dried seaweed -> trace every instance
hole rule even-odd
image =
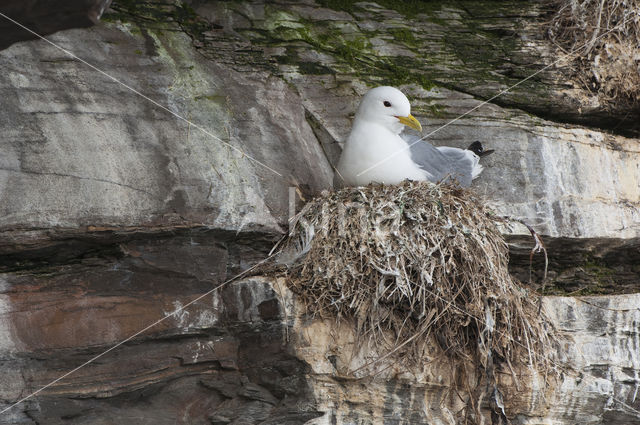
[[[360,338],[366,338],[385,350],[378,361],[389,357],[409,367],[434,355],[434,349],[453,361],[471,362],[477,366],[477,376],[486,376],[483,393],[501,407],[501,397],[495,382],[494,369],[501,368],[511,374],[514,367],[532,368],[546,376],[554,364],[547,356],[554,339],[547,320],[536,304],[536,297],[508,273],[508,248],[497,226],[504,219],[492,213],[472,191],[448,185],[437,185],[426,182],[406,182],[396,186],[371,185],[328,193],[308,203],[292,222],[289,237],[281,244],[280,263],[287,264],[287,284],[304,304],[310,315],[353,320]],[[368,364],[353,373],[374,372],[375,364]]]

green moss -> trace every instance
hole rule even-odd
[[[301,40],[306,41],[310,37],[305,28],[294,28],[287,26],[278,26],[272,30],[269,34],[272,37],[281,41],[288,41]]]
[[[378,69],[381,73],[384,85],[398,86],[410,84],[416,84],[422,87],[426,90],[430,90],[437,85],[420,69],[420,65],[415,60],[408,58],[399,58],[395,60],[387,60],[376,65]]]
[[[545,287],[544,295],[568,295],[572,296],[589,295],[596,295],[616,293],[616,271],[597,258],[587,257],[582,264],[568,269],[562,272],[557,280],[550,283]]]
[[[161,21],[165,14],[158,4],[143,2],[139,2],[135,0],[117,0],[112,3],[109,10],[103,15],[102,19],[111,21],[118,20],[125,22],[146,20],[151,21]]]
[[[296,21],[291,15],[286,15],[286,23],[282,24],[273,22],[284,18],[278,11],[272,10],[274,16],[268,15],[264,19],[272,23],[264,26],[261,33],[263,43],[271,45],[282,45],[295,40],[303,41],[316,51],[327,53],[337,60],[337,65],[329,66],[315,62],[301,60],[296,50],[291,48],[287,48],[287,54],[274,57],[278,63],[297,66],[300,73],[310,75],[327,75],[331,74],[349,72],[371,85],[386,84],[396,86],[411,84],[417,84],[428,90],[434,87],[434,82],[423,72],[419,72],[420,64],[407,58],[401,61],[377,56],[369,40],[370,34],[344,34],[330,24],[326,26],[321,26],[316,22],[308,21],[301,18]],[[412,33],[408,30],[399,29],[398,36],[406,40],[416,40]]]
[[[417,39],[415,37],[412,31],[406,28],[394,28],[389,30],[389,33],[393,36],[395,40],[409,46],[416,46]]]
[[[173,17],[180,25],[184,29],[191,35],[201,39],[203,38],[203,33],[211,28],[210,24],[198,16],[195,11],[190,5],[181,3],[178,2],[173,12]]]
[[[431,116],[436,117],[443,117],[445,116],[445,112],[446,106],[440,104],[432,103],[434,104],[430,104],[427,106],[429,110]]]
[[[613,280],[612,278],[615,274],[615,271],[605,265],[595,261],[591,260],[592,261],[586,261],[584,268],[585,272],[592,276],[596,278],[599,283],[606,284],[611,284]]]
[[[180,28],[194,38],[203,39],[203,33],[211,28],[210,24],[198,16],[194,9],[189,5],[178,1],[171,3],[139,2],[135,0],[114,0],[110,7],[110,10],[103,15],[102,20],[109,22],[133,22],[143,26],[148,26],[153,23],[154,30],[162,30],[162,28],[169,28],[178,24]],[[131,34],[140,33],[140,29],[132,29]]]
[[[333,48],[333,53],[339,58],[348,64],[353,67],[357,67],[359,62],[363,59],[363,57],[371,48],[371,44],[363,37],[359,37],[352,40],[345,40],[341,38],[335,38],[336,43]]]
[[[324,26],[316,22],[304,19],[270,4],[265,10],[265,18],[259,27],[254,27],[242,34],[250,37],[254,43],[268,45],[286,45],[299,40],[309,44],[313,49],[327,53],[336,59],[336,66],[330,66],[307,60],[301,60],[295,49],[287,49],[287,54],[274,57],[278,64],[296,65],[300,73],[310,75],[329,75],[338,72],[349,72],[360,78],[370,85],[387,84],[397,86],[409,84],[417,84],[429,90],[435,84],[424,72],[419,72],[420,63],[399,63],[376,55],[368,38],[371,34],[354,34],[353,30],[358,31],[357,27],[344,28],[334,22]],[[114,0],[112,17],[147,25],[151,22],[168,24],[175,22],[194,39],[203,39],[203,34],[208,28],[207,23],[200,19],[190,6],[178,2],[173,5],[162,3],[139,3],[133,0]],[[398,28],[392,31],[393,36],[407,45],[418,42],[411,30]],[[336,9],[353,11],[355,2],[330,0],[323,5]],[[416,2],[423,5],[430,2]],[[158,28],[153,28],[157,35]]]
[[[315,75],[347,74],[371,86],[385,84],[396,86],[416,84],[428,90],[436,85],[472,93],[480,97],[488,97],[495,94],[495,87],[505,87],[513,84],[530,71],[526,65],[507,73],[494,71],[504,65],[504,57],[511,57],[519,51],[519,40],[517,36],[492,29],[498,27],[486,16],[499,10],[504,15],[523,8],[516,2],[475,2],[464,0],[458,2],[458,15],[452,19],[442,19],[438,12],[448,3],[441,0],[436,1],[422,0],[405,1],[377,0],[380,6],[403,14],[408,18],[401,22],[397,20],[378,31],[366,31],[357,25],[360,14],[354,13],[355,21],[323,21],[300,17],[283,5],[272,3],[266,5],[263,17],[246,16],[242,12],[241,2],[228,1],[222,3],[228,10],[242,14],[251,24],[250,28],[237,28],[238,32],[251,41],[251,47],[235,55],[234,60],[275,72],[281,64],[296,66],[300,74]],[[119,16],[124,21],[135,22],[129,29],[132,34],[140,28],[152,28],[156,35],[165,27],[168,33],[180,28],[207,48],[204,32],[213,25],[198,17],[192,7],[179,3],[140,3],[133,0],[114,0],[112,17]],[[501,98],[508,104],[530,104],[532,93],[536,99],[545,97],[544,86],[533,79],[520,85],[517,89]],[[369,19],[383,19],[386,15],[377,12],[375,8],[362,9],[355,0],[318,0],[324,7],[351,12],[368,12]],[[423,40],[430,39],[418,23],[426,20],[447,26],[445,39],[438,39],[439,48],[426,50]],[[375,38],[389,40],[389,44],[402,45],[411,49],[415,57],[396,56],[381,56],[368,40]],[[287,47],[286,54],[266,58],[260,47],[267,46]],[[300,55],[305,49],[332,57],[328,64],[311,58],[315,55]],[[429,106],[429,112],[434,115],[443,114],[441,106]],[[211,50],[211,56],[216,57],[216,50]],[[524,60],[514,62],[530,63]]]

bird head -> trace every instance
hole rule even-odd
[[[393,87],[387,86],[382,86],[373,89],[366,93],[361,102],[356,115],[356,120],[375,122],[384,125],[395,134],[399,134],[405,125],[418,131],[423,131],[420,123],[410,113],[411,108],[410,103],[406,96],[399,90]]]

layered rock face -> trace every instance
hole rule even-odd
[[[0,381],[0,411],[153,323],[163,321],[0,415],[0,424],[200,423],[205,424],[455,423],[459,403],[451,393],[450,372],[437,361],[412,374],[392,368],[364,380],[348,374],[381,352],[353,357],[353,331],[348,325],[309,320],[281,281],[259,275],[218,286],[264,259],[286,229],[291,207],[332,184],[333,168],[361,95],[372,85],[387,84],[401,87],[410,97],[416,114],[434,144],[465,146],[476,139],[497,152],[485,160],[485,171],[474,186],[498,212],[525,220],[543,235],[549,252],[549,283],[543,306],[570,341],[556,349],[566,373],[553,388],[512,384],[507,414],[513,423],[634,423],[640,421],[640,350],[638,289],[640,281],[640,150],[636,111],[601,109],[580,86],[567,81],[561,62],[485,105],[484,101],[559,58],[542,31],[545,12],[536,3],[428,2],[418,6],[344,2],[193,2],[175,4],[114,2],[98,26],[55,33],[50,40],[109,75],[99,72],[44,41],[18,41],[26,35],[1,31],[0,129],[0,360],[6,378]],[[26,2],[0,11],[45,33],[85,23],[65,22],[48,2],[31,9]],[[513,273],[528,281],[531,240],[516,227],[509,234]],[[67,5],[83,17],[107,5],[106,1]],[[534,257],[534,281],[540,281],[542,259]],[[629,294],[572,298],[566,295]],[[445,123],[471,110],[467,115],[439,130]],[[185,310],[182,306],[211,291]]]

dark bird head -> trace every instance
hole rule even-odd
[[[477,156],[481,157],[489,155],[494,152],[496,151],[492,150],[485,150],[480,141],[475,141],[466,149],[471,151],[477,155]]]

